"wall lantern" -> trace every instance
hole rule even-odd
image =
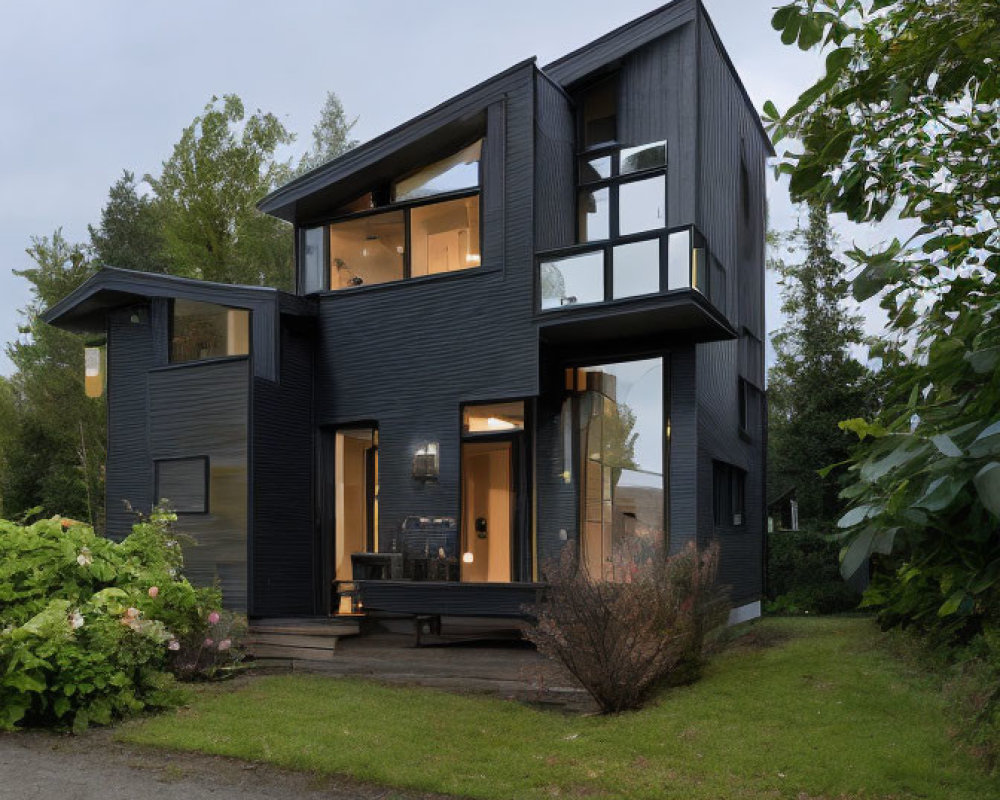
[[[462,557],[463,563],[470,564],[474,563],[474,556],[472,552],[465,552]]]
[[[412,474],[414,479],[426,481],[431,480],[437,480],[439,476],[439,447],[437,442],[430,442],[416,450],[413,461],[413,467]]]

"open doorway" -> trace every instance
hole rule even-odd
[[[512,578],[512,545],[514,522],[513,460],[514,443],[509,439],[462,443],[462,560],[461,579],[465,582],[510,582]]]
[[[378,551],[378,432],[376,428],[360,427],[336,430],[334,456],[335,498],[334,573],[336,581],[353,581],[352,553]]]

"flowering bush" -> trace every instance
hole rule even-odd
[[[180,699],[172,671],[180,677],[215,676],[242,657],[232,641],[239,628],[233,619],[216,645],[211,618],[221,623],[219,590],[193,587],[182,575],[182,549],[170,527],[176,516],[159,509],[135,525],[132,534],[119,544],[98,536],[89,527],[55,518],[24,527],[0,519],[0,730],[20,725],[58,725],[80,730],[92,723],[104,724],[127,713],[170,706]],[[190,662],[181,659],[186,643],[213,638],[213,644],[204,648],[213,655]]]
[[[541,653],[555,659],[577,678],[606,714],[638,708],[663,684],[686,682],[696,679],[704,662],[705,644],[710,634],[724,624],[729,610],[725,594],[716,585],[718,546],[714,544],[700,553],[693,544],[668,559],[658,548],[651,553],[618,552],[611,580],[592,577],[579,563],[574,548],[565,547],[561,559],[543,570],[547,588],[535,612],[536,623],[526,634]]]

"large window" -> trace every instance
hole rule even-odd
[[[479,140],[454,154],[364,195],[338,209],[341,218],[326,224],[300,230],[299,269],[301,291],[306,292],[348,289],[470,269],[481,265],[479,188],[481,184],[480,167],[483,140]]]
[[[212,304],[180,299],[173,300],[171,320],[170,362],[183,362],[249,354],[249,311]]]
[[[664,379],[662,358],[655,358],[576,369],[566,382],[579,390],[577,424],[581,470],[581,539],[584,562],[591,576],[613,580],[624,578],[623,563],[646,557],[662,548],[664,541]]]

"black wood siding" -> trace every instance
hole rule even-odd
[[[536,78],[535,165],[535,250],[542,251],[574,244],[576,235],[576,177],[574,160],[576,151],[575,112],[567,95],[541,73]]]
[[[106,466],[106,524],[108,537],[119,540],[127,536],[136,520],[135,513],[127,509],[126,502],[136,511],[147,515],[150,510],[153,479],[148,451],[148,429],[147,372],[151,365],[152,349],[152,330],[149,305],[141,305],[115,311],[108,315],[108,380],[108,446]]]
[[[313,514],[313,415],[312,411],[314,331],[309,326],[284,319],[281,332],[281,383],[255,379],[253,402],[253,469],[252,614],[260,616],[276,616],[317,613],[315,581]]]
[[[536,395],[537,391],[537,347],[532,304],[533,70],[527,67],[502,98],[489,99],[487,154],[494,151],[502,129],[503,161],[484,156],[483,208],[495,209],[493,192],[503,191],[502,227],[485,228],[483,266],[451,275],[321,294],[315,404],[317,424],[330,426],[372,421],[378,424],[380,440],[379,548],[388,549],[405,515],[459,515],[460,405],[464,402]],[[440,476],[437,481],[421,482],[411,476],[414,451],[430,441],[440,444]]]
[[[177,525],[180,531],[193,537],[197,545],[185,549],[185,573],[193,583],[204,585],[219,579],[227,608],[245,611],[247,599],[247,430],[249,390],[248,358],[242,358],[209,363],[184,365],[153,370],[148,375],[149,397],[149,457],[153,460],[207,455],[210,466],[210,510],[208,514],[182,514]]]

